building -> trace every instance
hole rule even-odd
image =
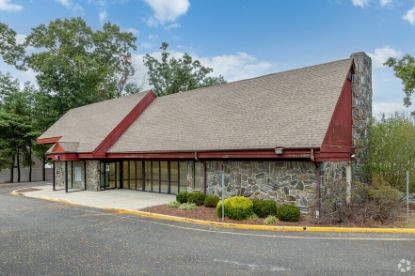
[[[354,53],[350,58],[327,63],[206,88],[199,89],[156,98],[152,92],[141,93],[88,105],[70,110],[37,139],[40,144],[53,143],[46,156],[54,163],[54,189],[98,191],[117,188],[163,193],[175,193],[192,190],[202,191],[208,194],[219,194],[221,190],[220,176],[224,172],[226,196],[242,195],[250,197],[275,199],[279,202],[290,202],[301,207],[303,211],[315,210],[321,212],[326,198],[331,202],[349,200],[352,180],[367,182],[369,177],[366,167],[368,152],[368,128],[371,118],[372,85],[371,80],[371,59],[364,53]]]

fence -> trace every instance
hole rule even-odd
[[[43,168],[35,167],[37,168],[32,168],[32,181],[42,181],[43,172]],[[10,182],[10,169],[2,169],[4,170],[0,170],[0,183],[5,183]],[[28,182],[29,180],[29,168],[22,168],[20,169],[21,173],[21,182]],[[45,180],[48,181],[52,181],[52,168],[46,168],[45,171]],[[17,168],[15,168],[14,171],[14,182],[18,181],[17,180]]]

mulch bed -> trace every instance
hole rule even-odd
[[[222,222],[221,218],[216,215],[216,209],[203,206],[199,206],[193,210],[179,210],[174,208],[170,208],[165,205],[159,205],[143,209],[142,211],[174,216],[195,219],[213,221],[218,222]],[[302,216],[300,222],[286,222],[277,220],[277,222],[272,225],[289,226],[301,226],[308,225],[308,226],[315,225],[311,222],[312,218],[309,216]],[[264,218],[250,219],[240,221],[231,219],[225,217],[225,222],[230,223],[263,225]]]
[[[158,205],[141,210],[143,211],[173,216],[195,219],[211,221],[218,222],[222,222],[220,218],[216,214],[216,208],[210,208],[203,206],[197,206],[197,208],[193,210],[180,210],[173,208],[168,207],[165,205]],[[369,225],[358,225],[350,223],[343,223],[328,225],[317,224],[311,214],[302,214],[299,222],[288,222],[276,220],[278,221],[274,224],[271,225],[280,226],[323,226],[354,227],[378,227],[382,228],[391,227],[401,227],[404,225],[405,219],[404,217],[400,217],[394,222],[390,224],[381,224],[378,222],[374,222]],[[264,219],[262,218],[252,219],[248,219],[240,221],[231,219],[225,217],[225,222],[230,223],[245,224],[266,225],[263,223]],[[414,218],[413,219],[415,224],[415,205],[411,205],[411,213]]]

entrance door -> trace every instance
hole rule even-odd
[[[120,178],[121,174],[120,173],[120,168],[121,166],[119,161],[111,161],[107,162],[102,162],[101,165],[101,188],[104,189],[113,189],[120,188],[121,179]]]

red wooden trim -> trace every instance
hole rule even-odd
[[[279,155],[274,152],[274,148],[269,150],[265,150],[225,151],[208,151],[188,152],[161,152],[157,153],[141,152],[117,153],[107,153],[106,158],[111,159],[126,159],[130,158],[135,159],[195,159],[196,153],[198,159],[311,159],[311,149],[284,149],[284,153]],[[82,155],[82,158],[87,157],[86,155]],[[315,154],[319,151],[315,149]]]
[[[47,155],[47,159],[51,160],[68,161],[74,161],[79,160],[78,155],[79,154],[73,153],[64,153],[54,154],[52,153]]]
[[[352,83],[348,76],[353,69],[353,63],[352,63],[344,82],[343,87],[338,100],[334,111],[321,148],[321,152],[319,156],[319,161],[338,160],[351,160],[352,142],[352,123],[353,125],[352,117]]]
[[[64,151],[64,150],[60,144],[59,143],[58,141],[54,146],[52,150],[52,153],[63,153]]]
[[[37,144],[52,144],[58,142],[61,137],[62,139],[62,136],[57,136],[59,137],[54,137],[38,139],[36,141]]]
[[[151,91],[139,101],[139,102],[121,121],[105,138],[94,151],[93,154],[99,157],[105,157],[106,152],[121,136],[131,125],[144,111],[151,103],[156,97],[154,93]]]

